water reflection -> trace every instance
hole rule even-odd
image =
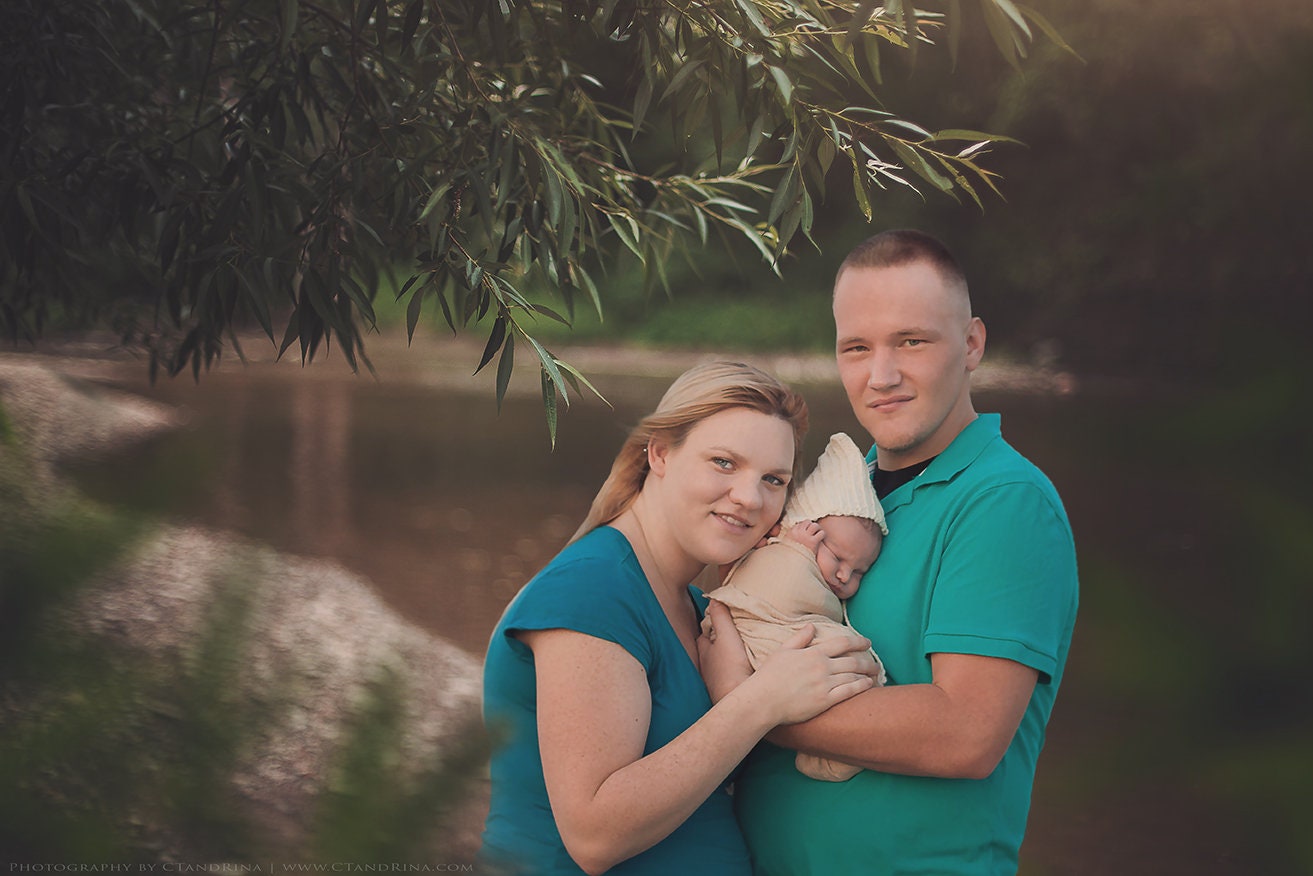
[[[1281,874],[1313,870],[1313,851],[1302,827],[1313,814],[1305,781],[1313,772],[1313,724],[1306,680],[1313,665],[1307,635],[1310,512],[1304,488],[1274,476],[1299,427],[1264,425],[1292,407],[1278,402],[1220,437],[1195,403],[1163,395],[1086,393],[1070,398],[996,395],[981,397],[981,408],[1002,411],[1005,435],[1058,483],[1075,527],[1082,574],[1082,606],[1070,663],[1040,767],[1022,874]],[[331,557],[368,578],[400,613],[478,655],[505,602],[572,534],[630,422],[653,406],[669,380],[597,376],[595,382],[615,407],[584,397],[562,417],[557,450],[551,452],[537,397],[509,397],[499,416],[490,387],[453,390],[424,371],[382,374],[379,380],[293,366],[255,366],[208,375],[198,387],[179,380],[146,390],[192,411],[192,428],[79,474],[88,491],[119,504],[234,530],[291,552]],[[832,431],[860,432],[836,386],[805,385],[814,423],[805,453],[813,460]],[[1226,447],[1254,443],[1256,433],[1281,439],[1251,471],[1228,471],[1217,462]],[[146,391],[134,372],[120,378]]]

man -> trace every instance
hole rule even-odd
[[[1046,477],[1001,438],[999,416],[975,413],[969,381],[984,352],[985,327],[971,311],[964,275],[945,246],[927,234],[903,230],[879,234],[855,248],[837,272],[833,299],[839,373],[855,414],[875,443],[868,457],[890,530],[883,552],[848,605],[852,625],[873,642],[888,671],[890,685],[862,693],[804,724],[777,728],[750,758],[736,785],[737,810],[759,874],[1015,874],[1037,759],[1067,655],[1077,604],[1076,564],[1070,527],[1057,494]],[[704,669],[714,696],[742,676],[734,636],[722,636],[705,650]],[[795,750],[859,765],[866,769],[844,783],[814,782],[794,769]],[[718,609],[712,615],[717,631],[733,628]]]

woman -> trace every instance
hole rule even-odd
[[[708,565],[730,563],[748,551],[778,520],[794,476],[807,416],[802,397],[762,371],[740,364],[714,363],[693,368],[675,381],[656,409],[630,433],[585,521],[570,544],[516,596],[493,633],[485,665],[485,717],[504,742],[491,761],[492,803],[484,834],[484,858],[520,873],[748,874],[748,856],[732,811],[725,779],[759,739],[777,724],[803,721],[872,685],[869,642],[857,637],[810,645],[811,629],[804,630],[714,707],[700,675],[699,625],[706,598],[689,583]]]

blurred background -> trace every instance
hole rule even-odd
[[[809,460],[834,430],[859,434],[830,365],[829,285],[849,246],[879,229],[914,225],[940,235],[963,261],[990,343],[977,409],[1002,411],[1005,436],[1049,474],[1065,500],[1077,538],[1083,599],[1071,659],[1040,765],[1022,874],[1288,874],[1313,872],[1313,705],[1308,679],[1313,671],[1313,538],[1309,332],[1313,312],[1313,4],[1263,0],[1240,7],[1215,0],[1093,0],[1084,4],[1037,3],[1081,58],[1041,45],[1018,73],[1003,62],[982,34],[966,35],[956,71],[932,52],[885,71],[889,109],[927,125],[977,128],[1015,138],[993,156],[1003,198],[986,197],[984,206],[890,190],[868,225],[843,185],[834,186],[812,232],[825,251],[798,253],[774,276],[749,252],[709,252],[672,270],[672,294],[646,295],[624,266],[610,275],[612,304],[601,324],[582,309],[572,333],[543,321],[540,338],[589,377],[612,406],[585,395],[562,414],[555,451],[550,448],[534,373],[518,374],[499,413],[491,374],[470,375],[483,343],[425,323],[407,346],[404,313],[382,307],[395,296],[379,292],[381,332],[365,341],[378,373],[354,375],[338,356],[304,367],[252,350],[247,366],[230,359],[201,378],[148,383],[144,365],[91,338],[54,338],[38,350],[17,346],[0,357],[89,356],[94,383],[130,389],[186,412],[187,424],[107,458],[65,468],[83,494],[129,518],[197,522],[304,556],[327,558],[366,580],[403,617],[479,659],[502,606],[573,532],[628,425],[655,402],[673,375],[705,356],[735,354],[773,368],[803,389],[814,411]]]

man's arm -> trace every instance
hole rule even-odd
[[[1039,674],[1033,669],[1007,659],[938,652],[931,656],[932,683],[873,688],[835,706],[806,723],[777,727],[766,737],[777,745],[885,772],[953,778],[981,778],[990,774],[1003,756],[1020,723]],[[714,702],[726,694],[751,673],[741,642],[727,609],[713,601],[708,610],[716,635],[714,641],[704,641],[701,651],[702,672]]]
[[[885,772],[952,778],[987,778],[1005,754],[1023,716],[1038,677],[1036,670],[1007,659],[961,654],[940,653],[931,655],[932,683],[874,688],[832,708],[808,722],[775,728],[766,738],[781,746]]]

